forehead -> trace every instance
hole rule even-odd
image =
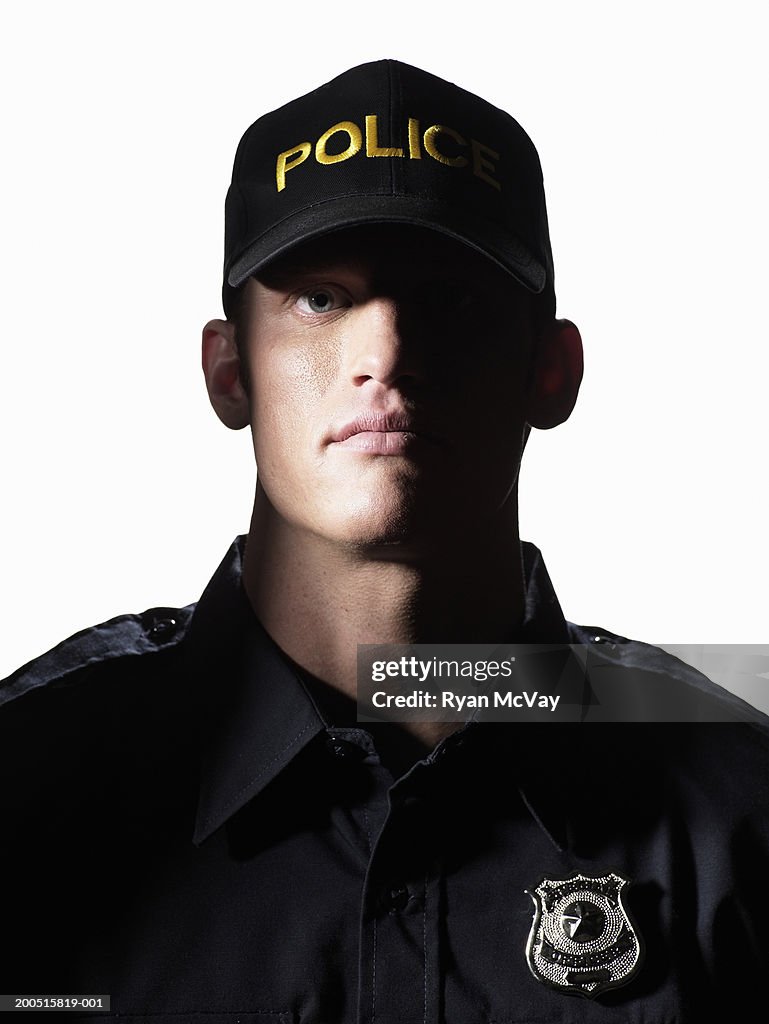
[[[468,245],[436,231],[402,224],[383,224],[339,230],[297,245],[273,261],[256,275],[258,280],[272,287],[296,277],[311,276],[334,270],[364,275],[369,280],[386,284],[440,278],[501,288],[526,295],[530,294],[509,274],[488,257]]]

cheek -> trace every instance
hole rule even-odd
[[[335,378],[337,359],[335,345],[319,340],[318,345],[263,344],[257,350],[252,361],[251,387],[252,425],[258,466],[264,472],[284,458],[291,463],[313,448],[313,442],[317,443],[319,433],[326,426],[321,415],[324,399]]]
[[[513,353],[502,353],[491,351],[474,366],[466,366],[461,378],[465,395],[465,403],[473,411],[473,420],[487,424],[495,424],[503,430],[505,424],[512,425],[525,420],[527,397],[527,368],[524,362]]]
[[[504,499],[517,476],[523,445],[523,438],[527,415],[526,378],[526,363],[510,350],[499,352],[490,351],[487,358],[474,370],[468,366],[464,379],[465,389],[464,400],[458,404],[466,418],[466,428],[458,442],[461,452],[461,462],[467,488],[479,495],[484,494],[493,502]]]

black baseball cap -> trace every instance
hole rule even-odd
[[[400,223],[430,229],[459,240],[486,255],[542,300],[549,316],[554,315],[553,267],[541,166],[535,147],[520,125],[508,114],[466,90],[415,67],[392,59],[355,66],[317,89],[259,118],[247,129],[239,144],[225,207],[224,309],[229,314],[236,289],[271,261],[303,242],[343,228],[375,223]]]

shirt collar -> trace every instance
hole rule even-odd
[[[242,557],[246,538],[238,537],[202,595],[192,619],[187,639],[190,661],[197,684],[203,722],[200,790],[193,840],[198,845],[262,790],[326,726],[296,673],[257,620],[242,586]]]
[[[521,627],[521,641],[529,643],[570,643],[570,635],[568,625],[555,592],[540,551],[533,543],[523,541],[521,545],[522,550],[525,590],[524,620]]]
[[[255,617],[242,585],[242,562],[246,537],[236,538],[195,608],[185,643],[191,675],[195,682],[202,726],[201,778],[193,841],[197,846],[258,794],[328,725],[289,660],[278,648]],[[540,553],[534,545],[524,542],[522,546],[526,592],[524,620],[521,627],[522,642],[569,643],[568,627]],[[541,825],[540,815],[531,810]]]

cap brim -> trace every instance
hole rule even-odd
[[[432,200],[409,196],[358,195],[351,197],[336,198],[312,205],[293,214],[252,242],[227,271],[227,285],[236,288],[276,258],[307,241],[341,229],[376,223],[399,223],[428,229],[460,241],[486,256],[512,275],[517,281],[534,294],[539,294],[544,290],[547,277],[545,268],[522,243],[511,237],[508,231],[481,217],[472,217]]]

